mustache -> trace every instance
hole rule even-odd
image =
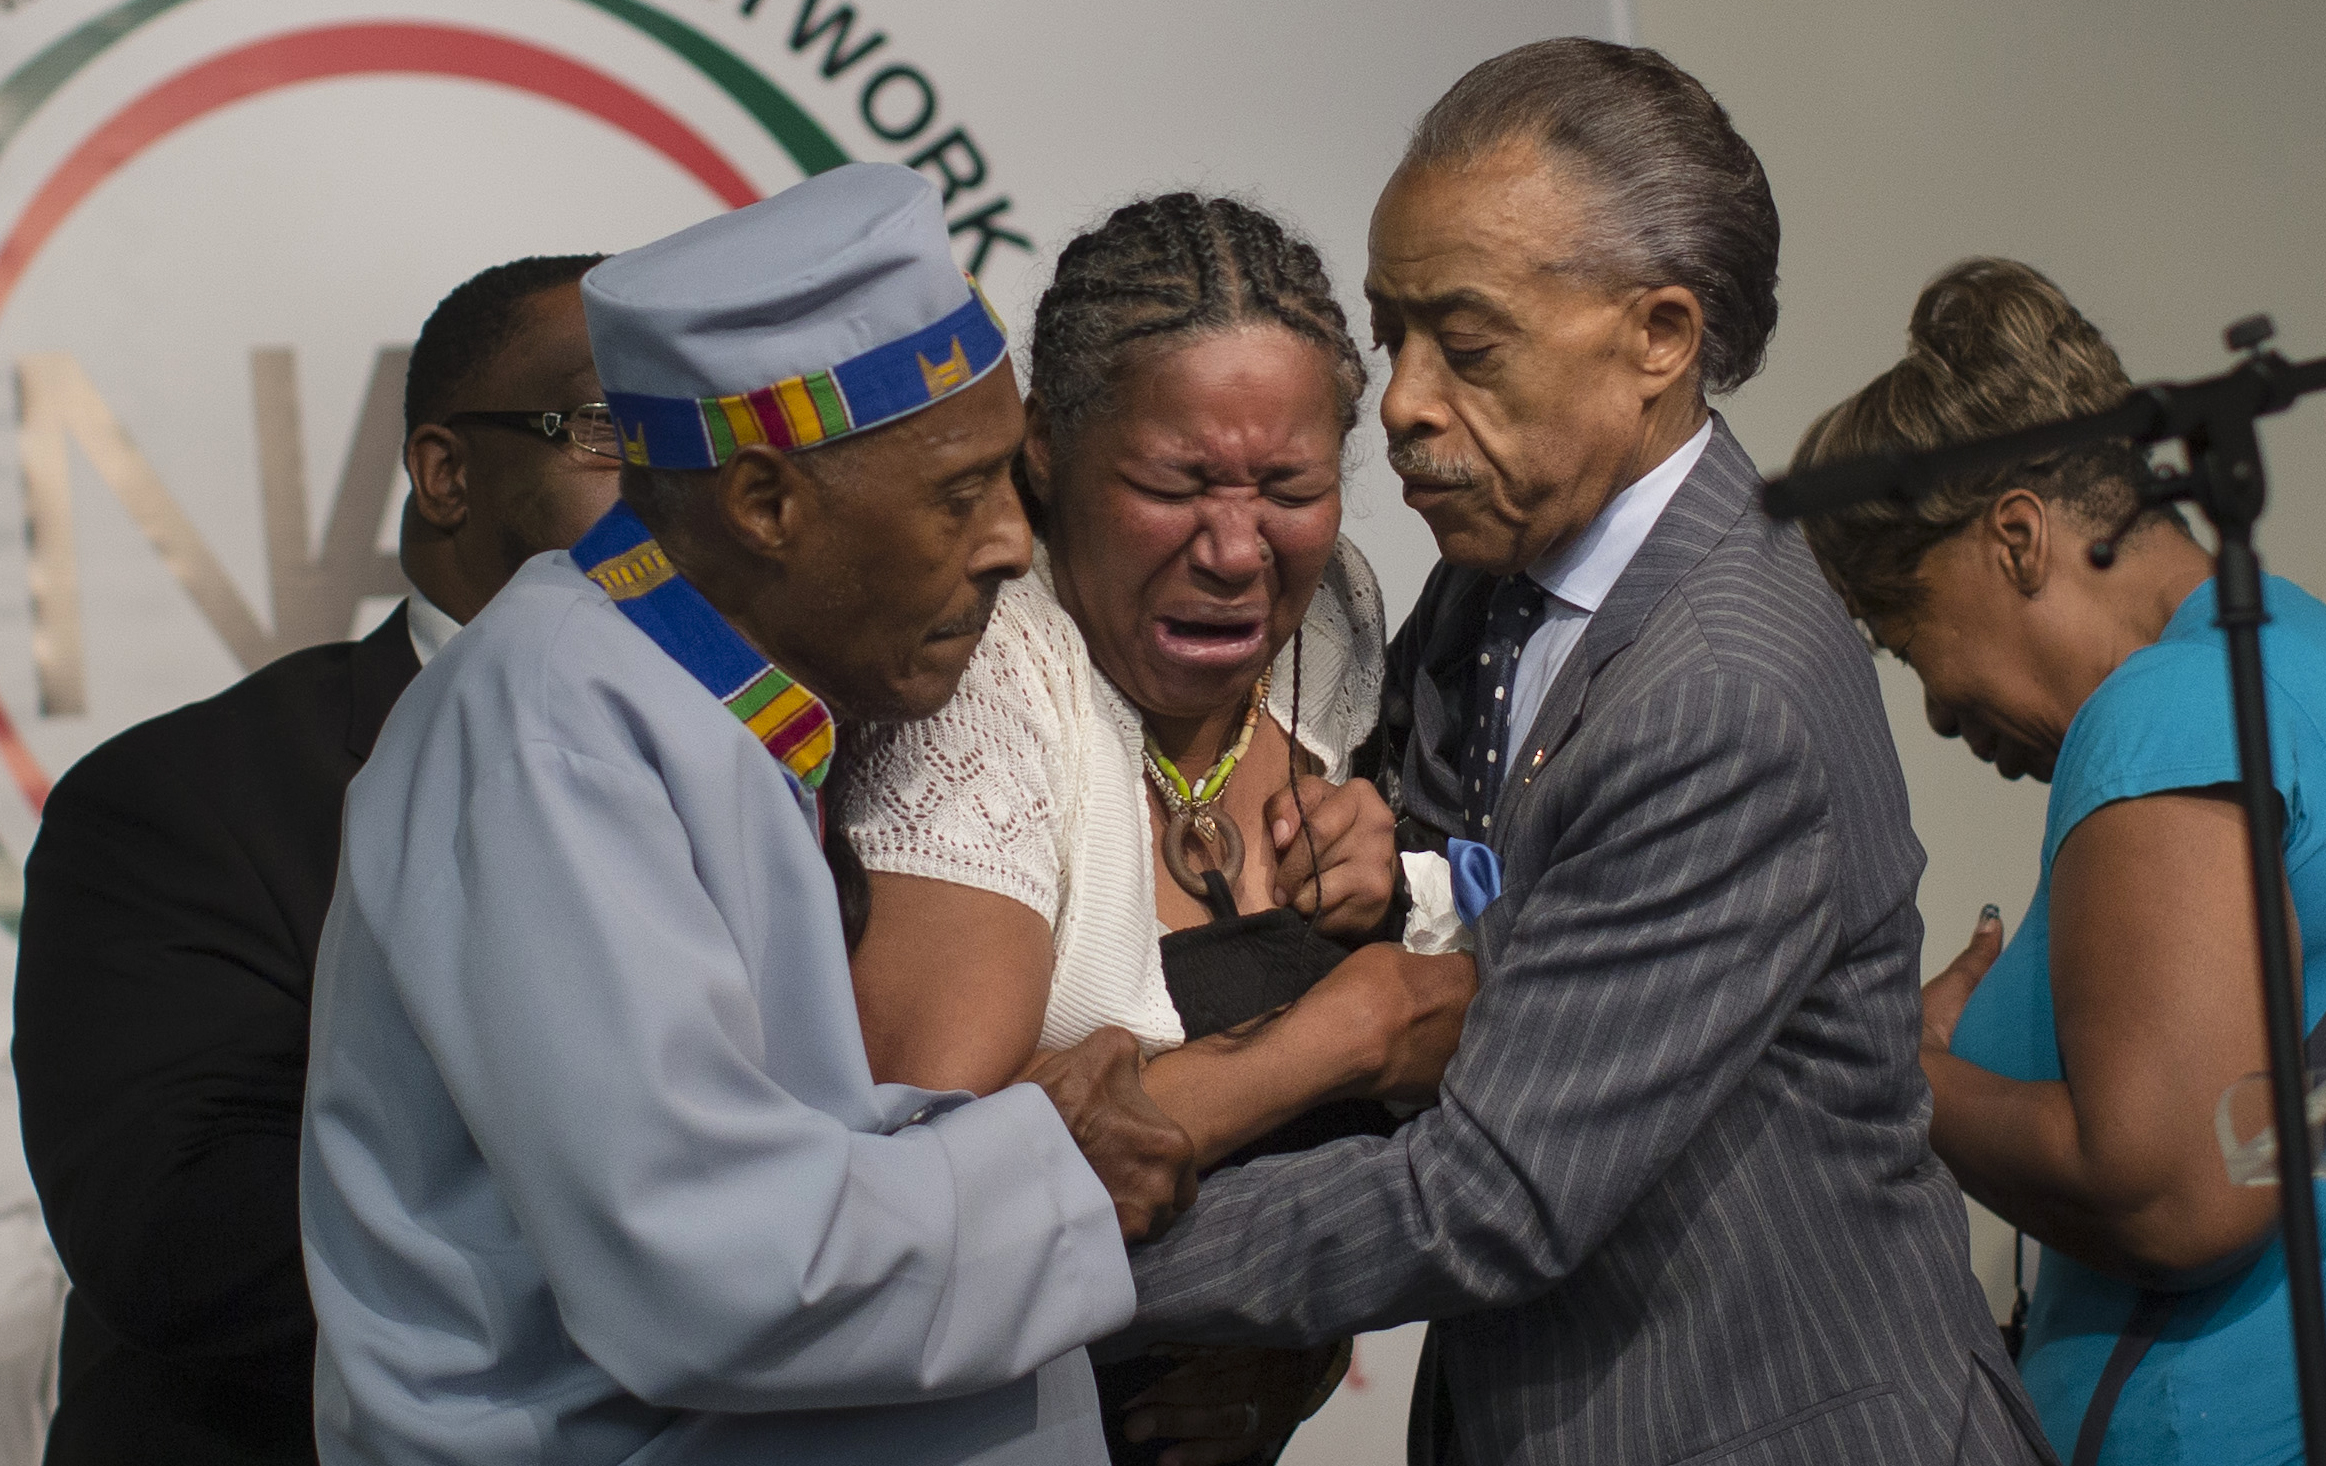
[[[1401,478],[1420,479],[1462,489],[1476,487],[1480,476],[1476,467],[1456,460],[1441,458],[1432,453],[1416,434],[1390,440],[1386,456],[1388,464]]]
[[[989,586],[982,589],[977,606],[967,614],[939,624],[929,633],[929,639],[935,640],[974,635],[981,636],[990,621],[999,593],[999,586]]]

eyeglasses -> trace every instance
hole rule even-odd
[[[463,411],[444,417],[443,426],[454,426],[469,422],[538,434],[552,442],[568,444],[598,458],[621,462],[624,455],[619,429],[608,404],[589,403],[564,411]]]

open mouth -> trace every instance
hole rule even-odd
[[[1174,660],[1194,665],[1213,666],[1244,662],[1265,644],[1265,622],[1258,618],[1226,620],[1187,619],[1164,616],[1156,618],[1155,637],[1160,652]]]

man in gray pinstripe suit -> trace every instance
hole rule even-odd
[[[1367,294],[1394,372],[1381,406],[1394,464],[1445,556],[1393,648],[1391,726],[1404,726],[1400,800],[1422,826],[1486,844],[1500,860],[1501,894],[1476,924],[1479,991],[1438,1105],[1386,1140],[1359,1139],[1218,1174],[1174,1232],[1135,1255],[1140,1339],[1304,1344],[1420,1318],[1434,1319],[1409,1436],[1414,1463],[1990,1463],[2052,1460],[1968,1267],[1964,1205],[1927,1143],[1928,1094],[1916,1062],[1919,850],[1869,658],[1796,532],[1762,516],[1755,468],[1706,401],[1757,371],[1775,317],[1776,213],[1757,159],[1702,87],[1652,51],[1558,40],[1479,66],[1426,115],[1374,215]]]

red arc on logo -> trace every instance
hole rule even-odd
[[[272,36],[211,58],[160,82],[114,113],[47,176],[0,245],[0,310],[48,240],[97,187],[148,148],[201,117],[253,96],[310,81],[361,75],[414,74],[467,79],[514,88],[565,105],[613,125],[664,156],[731,208],[755,202],[760,192],[710,142],[659,104],[603,72],[506,35],[446,25],[375,23],[331,26]],[[0,707],[0,759],[35,812],[44,805],[51,783]]]

